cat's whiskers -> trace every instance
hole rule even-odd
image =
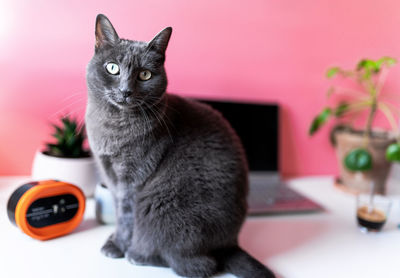
[[[123,107],[114,101],[112,97],[113,97],[113,96],[112,92],[105,92],[104,94],[107,98],[108,99],[107,102],[119,109],[122,109]]]
[[[160,124],[161,126],[165,126],[166,129],[168,133],[169,137],[171,141],[172,143],[173,141],[173,139],[170,131],[168,127],[168,124],[164,121],[163,116],[160,112],[160,111],[157,110],[155,106],[154,105],[154,110],[145,102],[143,103],[148,109],[155,117]],[[165,112],[164,115],[165,117]]]
[[[144,118],[144,123],[145,123],[142,136],[143,136],[143,140],[142,145],[144,145],[146,136],[145,136],[149,131],[154,136],[153,132],[151,128],[151,123],[149,118],[144,109],[139,105],[140,106],[138,106]]]
[[[81,102],[86,101],[86,97],[84,96],[83,96],[79,98],[66,105],[65,105],[60,109],[53,113],[47,118],[50,120],[54,120],[54,119],[57,115],[57,119],[60,114],[62,114],[62,115],[66,114],[65,110],[71,110],[68,108],[70,108]],[[79,111],[79,109],[85,109],[85,105],[82,105],[81,107],[73,109],[67,113],[70,115]]]
[[[165,102],[165,107],[162,112],[161,110],[158,106],[154,106],[153,109],[160,115],[161,115],[164,122],[166,126],[172,126],[173,128],[173,124],[172,122],[168,116],[169,115],[165,112],[168,110],[175,111],[177,111],[171,107],[168,106],[168,102]],[[167,120],[168,122],[168,123],[166,122]],[[168,124],[169,122],[169,125]]]
[[[180,112],[170,106],[168,106],[168,101],[165,102],[165,110],[164,108],[162,112],[161,109],[156,105],[159,103],[160,99],[161,98],[150,96],[145,99],[150,100],[157,100],[157,102],[150,105],[146,103],[147,108],[150,109],[154,114],[154,111],[158,114],[160,118],[163,122],[165,127],[166,127],[168,133],[172,143],[173,141],[173,137],[172,139],[171,133],[169,127],[170,125],[173,129],[174,126],[172,122],[169,118],[167,114],[167,113],[164,112],[168,109],[177,113],[179,113]],[[168,123],[166,122],[167,120],[168,122]]]
[[[168,110],[174,111],[174,112],[178,113],[180,112],[170,106],[168,106],[168,102],[166,100],[165,104],[165,108],[164,111],[160,111],[160,110],[161,109],[156,106],[151,107],[160,115],[162,115],[162,118],[165,123],[166,126],[168,126],[167,122],[165,121],[169,121],[168,122],[172,128],[174,126],[172,122],[165,111]],[[169,129],[168,130],[169,132]]]
[[[85,96],[86,94],[86,92],[81,91],[76,93],[75,93],[68,96],[61,100],[61,103],[66,102],[66,101],[70,100],[70,99],[80,95]]]
[[[76,113],[76,111],[70,111],[69,113],[63,114],[63,117],[69,117]],[[81,125],[81,121],[83,123],[84,120],[83,117],[82,118],[79,122],[80,122],[79,125],[80,127]]]
[[[179,114],[180,112],[171,106],[168,106],[168,101],[165,102],[166,108],[168,108],[168,110],[170,110]],[[150,97],[146,97],[150,100],[160,100],[159,97],[149,96]],[[155,105],[158,103],[153,104]]]

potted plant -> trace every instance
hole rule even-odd
[[[36,151],[32,169],[32,178],[36,180],[53,179],[65,181],[73,184],[79,186],[88,198],[93,195],[97,181],[97,174],[94,160],[88,149],[84,149],[84,142],[86,138],[84,127],[83,125],[79,125],[77,121],[66,116],[61,119],[61,125],[53,125],[55,132],[51,135],[55,138],[55,142],[47,143],[44,151]]]
[[[370,190],[370,185],[374,183],[374,190],[378,193],[385,193],[385,184],[390,167],[390,161],[400,161],[400,144],[399,131],[396,119],[400,111],[392,99],[385,97],[382,91],[386,76],[390,68],[398,62],[392,57],[383,57],[377,60],[364,59],[359,62],[354,70],[345,70],[339,67],[329,68],[326,73],[327,78],[332,78],[340,75],[344,80],[350,79],[356,82],[359,89],[353,89],[333,86],[328,89],[328,97],[334,95],[338,96],[334,105],[326,107],[313,119],[309,131],[310,136],[314,134],[330,119],[334,119],[338,122],[331,131],[331,141],[335,147],[339,162],[340,176],[339,182],[349,190],[359,192]],[[373,128],[377,113],[382,113],[390,123],[392,130],[379,130]],[[362,129],[354,126],[355,120],[364,112],[368,113]]]

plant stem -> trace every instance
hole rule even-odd
[[[371,109],[368,116],[366,126],[365,133],[367,137],[367,138],[371,136],[372,127],[372,123],[375,115],[376,114],[377,106],[377,101],[375,96],[373,96],[371,103]]]
[[[370,194],[368,210],[368,213],[372,213],[374,209],[374,203],[373,199],[374,201],[375,187],[375,183],[372,181],[371,180],[370,187],[371,189]]]
[[[371,135],[372,127],[372,123],[376,113],[377,109],[377,98],[376,89],[370,79],[367,82],[368,90],[370,94],[371,98],[371,109],[368,116],[364,135],[364,144],[365,148],[368,144],[368,141]]]

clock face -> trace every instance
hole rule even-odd
[[[40,228],[64,222],[72,219],[76,214],[78,210],[79,206],[79,201],[74,195],[70,194],[64,194],[60,195],[42,198],[35,200],[28,208],[26,213],[26,217],[28,222],[31,226],[36,228]]]

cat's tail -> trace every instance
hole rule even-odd
[[[220,271],[227,272],[231,273],[241,278],[275,278],[274,273],[238,246],[235,246],[218,250],[214,253],[219,265]]]

